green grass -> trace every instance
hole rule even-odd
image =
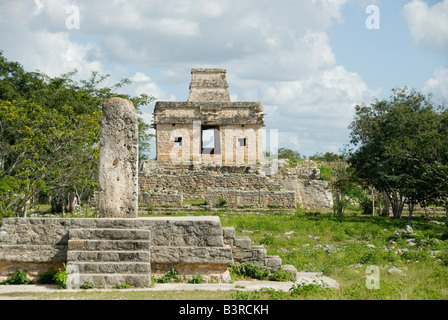
[[[394,230],[405,229],[407,219],[396,220],[386,217],[355,215],[336,216],[323,213],[297,211],[295,215],[287,215],[283,213],[238,214],[214,213],[220,217],[222,225],[235,227],[238,235],[250,236],[253,245],[262,244],[266,247],[269,255],[280,255],[284,264],[293,264],[299,271],[312,272],[321,272],[337,281],[340,285],[340,290],[329,289],[325,290],[315,286],[299,286],[289,292],[279,292],[270,288],[251,293],[236,291],[214,292],[197,291],[185,292],[161,292],[130,290],[91,291],[72,293],[62,291],[55,293],[15,294],[19,297],[27,296],[33,299],[149,299],[222,300],[237,299],[353,300],[448,300],[448,240],[442,241],[440,236],[447,228],[443,225],[430,224],[428,220],[422,217],[415,217],[411,222],[415,235],[395,235]],[[379,268],[379,289],[368,289],[366,285],[367,268],[370,264]],[[394,266],[402,271],[402,275],[387,272]],[[195,212],[195,215],[211,215],[211,212]],[[408,245],[408,239],[414,239],[415,246]],[[242,233],[241,230],[250,230],[254,233]],[[173,216],[185,216],[185,213],[177,213]],[[431,217],[431,221],[444,219]]]
[[[283,298],[330,299],[391,299],[395,300],[408,299],[421,299],[425,300],[448,299],[448,241],[441,241],[440,237],[446,227],[431,224],[425,218],[415,218],[411,223],[414,229],[414,235],[394,235],[396,229],[404,229],[407,223],[406,219],[394,220],[385,217],[317,215],[313,213],[300,213],[293,216],[288,216],[277,214],[251,215],[221,215],[222,226],[233,226],[237,230],[250,230],[255,232],[249,235],[254,244],[263,244],[267,249],[269,255],[280,255],[284,264],[293,264],[299,271],[314,272],[322,272],[338,281],[341,286],[341,290],[332,290],[313,292],[304,297],[295,297],[289,296]],[[366,270],[369,265],[376,265],[380,271],[380,289],[368,289],[366,285]],[[403,275],[389,274],[388,270],[394,266],[404,271]],[[416,246],[409,246],[405,240],[415,239]],[[283,233],[293,231],[294,233],[287,236]]]

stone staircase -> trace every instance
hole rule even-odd
[[[278,256],[269,256],[266,254],[266,250],[263,245],[258,245],[252,246],[250,237],[244,236],[236,236],[234,227],[223,227],[223,235],[224,243],[231,246],[234,260],[235,263],[252,263],[259,266],[267,268],[274,272],[282,268],[282,259]]]
[[[146,229],[71,229],[69,233],[67,257],[67,272],[68,276],[67,283],[67,288],[78,288],[85,283],[89,283],[96,287],[111,287],[121,284],[128,284],[135,287],[149,287],[151,282],[150,245],[150,231]]]

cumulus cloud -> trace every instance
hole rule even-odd
[[[328,37],[328,30],[332,25],[343,21],[341,10],[347,0],[284,0],[280,3],[269,0],[234,0],[130,1],[120,0],[76,1],[36,0],[32,2],[5,0],[0,5],[0,43],[8,59],[19,61],[29,70],[39,69],[51,75],[78,69],[84,78],[92,70],[109,73],[114,80],[128,76],[134,83],[124,90],[132,95],[147,93],[161,100],[175,100],[181,98],[173,91],[181,88],[188,92],[191,67],[226,67],[232,100],[248,101],[261,101],[265,107],[267,127],[279,129],[280,142],[303,153],[312,153],[316,151],[336,151],[346,139],[347,127],[352,117],[354,104],[363,102],[371,93],[359,75],[338,65]],[[78,6],[80,14],[80,30],[69,30],[66,25],[67,9],[70,5]],[[149,120],[151,110],[145,110],[145,115]]]
[[[436,103],[448,103],[448,69],[442,67],[437,69],[434,73],[433,78],[429,79],[424,85],[423,90],[426,93],[432,93]]]
[[[408,25],[413,43],[417,46],[443,53],[448,55],[448,0],[444,0],[431,6],[421,0],[412,0],[410,3],[404,6],[402,13]]]
[[[420,48],[444,55],[448,58],[448,0],[444,0],[431,6],[420,0],[412,0],[409,4],[405,5],[402,11],[403,16],[407,23],[409,28],[412,41],[414,45]],[[426,93],[432,93],[436,102],[446,102],[448,98],[448,68],[441,67],[435,70],[432,78],[427,81],[421,90]]]

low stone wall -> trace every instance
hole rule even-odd
[[[173,267],[179,268],[178,272],[191,272],[187,275],[200,274],[220,282],[230,281],[227,266],[233,264],[232,249],[223,243],[223,233],[219,217],[152,217],[150,218],[122,219],[102,218],[98,219],[68,218],[3,218],[0,233],[0,280],[8,277],[21,268],[26,268],[32,278],[39,274],[58,267],[67,262],[67,257],[69,230],[76,229],[105,229],[109,228],[122,229],[151,229],[150,249],[151,253],[151,272],[157,276],[165,273]]]
[[[249,190],[227,189],[220,188],[218,189],[208,189],[206,195],[206,201],[213,207],[220,207],[225,206],[236,208],[244,207],[253,208],[288,208],[292,209],[296,208],[296,195],[294,191],[280,191],[258,190]]]
[[[140,204],[145,206],[150,203],[150,198],[147,194],[155,195],[161,192],[158,199],[153,200],[154,206],[162,207],[167,204],[173,207],[183,207],[169,204],[170,202],[181,204],[180,195],[185,199],[200,199],[205,200],[214,207],[217,202],[213,195],[208,195],[208,189],[229,190],[227,197],[227,206],[236,208],[240,206],[266,208],[271,207],[287,209],[296,207],[296,201],[304,208],[311,209],[331,209],[333,205],[333,197],[327,181],[318,180],[320,173],[316,163],[309,161],[300,164],[295,167],[289,167],[284,160],[279,160],[277,169],[273,175],[264,175],[262,166],[239,165],[241,166],[187,164],[179,165],[167,162],[151,161],[142,162],[140,167],[139,188],[141,195]],[[232,201],[231,197],[237,197],[235,191],[238,187],[240,201]],[[260,201],[260,192],[267,192],[261,197],[265,200]],[[291,195],[291,191],[295,193],[295,198]],[[289,192],[288,194],[274,192]],[[252,195],[256,198],[251,199]]]
[[[171,207],[178,208],[182,207],[183,195],[175,191],[168,192],[166,191],[162,191],[158,192],[151,192],[153,193],[145,192],[139,192],[139,206],[147,206],[152,205],[156,207]]]

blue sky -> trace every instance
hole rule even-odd
[[[111,1],[101,0],[2,0],[0,4],[0,49],[9,60],[20,62],[29,71],[40,70],[52,76],[77,69],[79,78],[87,78],[93,69],[109,75],[111,83],[127,76],[134,82],[123,90],[132,95],[143,93],[155,96],[159,100],[172,100],[183,101],[187,100],[191,67],[217,67],[226,69],[232,101],[261,101],[264,107],[266,130],[278,130],[279,146],[291,148],[307,156],[320,152],[338,152],[349,140],[348,125],[352,122],[355,104],[369,103],[375,98],[389,98],[392,88],[406,86],[434,95],[434,102],[448,101],[448,0],[175,0],[115,0]],[[376,5],[380,14],[380,29],[366,29],[366,19],[371,15],[365,12],[368,5]],[[142,108],[144,119],[150,123],[153,104]],[[67,25],[77,19],[78,25],[72,28]]]
[[[368,14],[365,14],[365,5],[348,3],[343,6],[342,13],[345,20],[343,24],[335,24],[329,32],[331,44],[336,56],[337,63],[343,65],[347,70],[359,73],[370,88],[382,88],[381,97],[387,98],[392,88],[396,87],[409,86],[417,89],[422,88],[438,66],[447,66],[447,55],[440,52],[436,52],[420,47],[413,46],[408,26],[401,13],[405,5],[411,1],[399,0],[392,1],[380,1],[376,4],[380,10],[380,30],[370,30],[362,27]],[[425,1],[431,6],[441,1]]]

